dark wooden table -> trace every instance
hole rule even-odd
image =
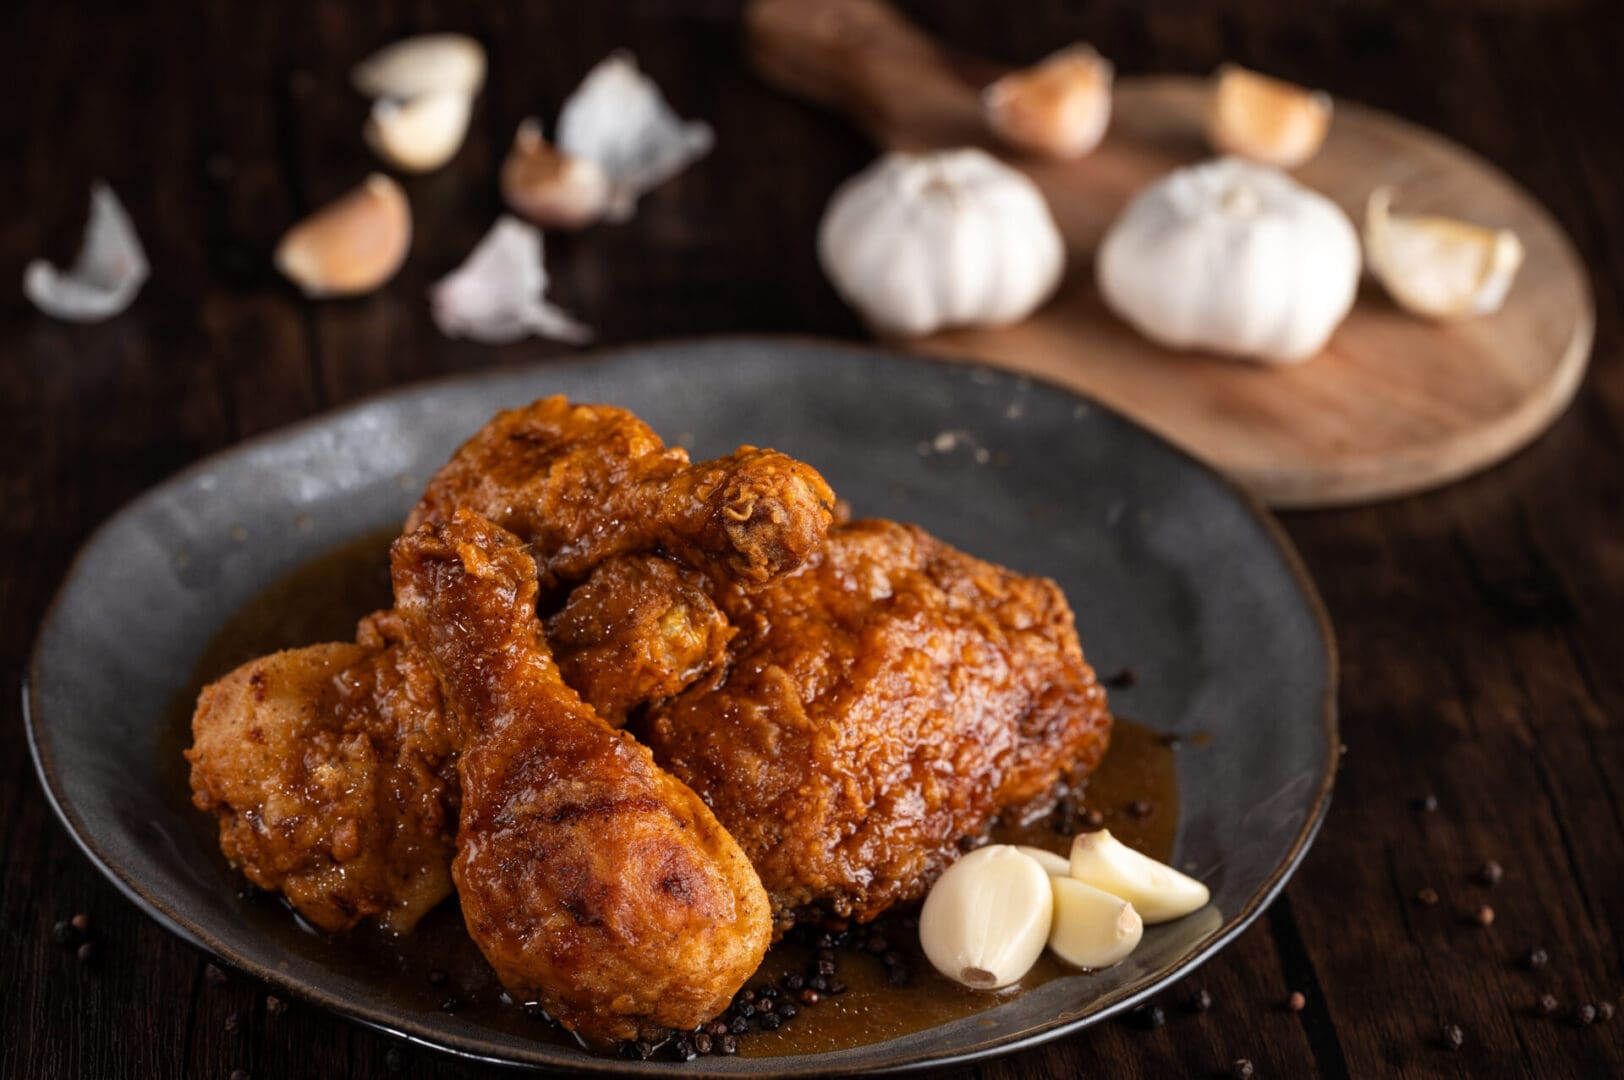
[[[842,122],[771,93],[741,63],[734,3],[669,0],[604,4],[201,4],[23,4],[0,18],[0,535],[0,650],[5,721],[0,727],[0,1077],[253,1077],[472,1076],[477,1070],[299,1005],[272,1016],[262,988],[239,978],[211,985],[202,956],[141,915],[91,869],[49,813],[24,747],[17,686],[38,618],[78,542],[121,503],[188,462],[249,435],[405,381],[558,355],[564,348],[538,341],[497,349],[442,339],[428,319],[423,289],[459,260],[499,211],[492,175],[521,116],[551,113],[589,64],[617,46],[632,48],[685,114],[709,118],[720,134],[714,155],[647,201],[634,224],[549,240],[556,296],[612,342],[715,332],[861,333],[816,269],[810,237],[827,194],[871,152]],[[1307,863],[1256,927],[1164,1000],[1166,1026],[1144,1031],[1119,1022],[966,1072],[982,1075],[1214,1075],[1245,1056],[1262,1076],[1505,1075],[1596,1077],[1624,1074],[1624,1018],[1584,1027],[1577,1009],[1624,993],[1624,382],[1620,314],[1624,288],[1624,147],[1617,113],[1624,11],[1614,0],[1364,0],[1078,4],[1015,0],[908,5],[945,39],[1015,62],[1081,37],[1095,43],[1125,71],[1205,71],[1228,57],[1388,109],[1443,131],[1510,169],[1575,236],[1593,275],[1600,313],[1594,365],[1576,404],[1545,438],[1512,462],[1449,490],[1366,509],[1291,515],[1285,521],[1319,583],[1340,639],[1345,760],[1333,809]],[[268,253],[284,226],[374,167],[358,136],[365,105],[347,89],[347,68],[372,47],[410,31],[465,28],[488,43],[493,68],[469,144],[446,172],[408,182],[418,227],[411,263],[386,291],[357,302],[306,304],[270,271]],[[155,270],[133,310],[99,327],[56,324],[27,307],[15,285],[29,256],[72,257],[90,179],[106,176],[129,205]],[[50,939],[53,922],[86,912],[102,952],[89,966]],[[1505,868],[1496,887],[1473,881],[1487,859]],[[1203,987],[1214,1002],[1204,1015],[1183,1006]],[[1464,916],[1486,902],[1496,915],[1485,929]],[[1543,993],[1560,1002],[1554,1017],[1535,1015]],[[1453,1054],[1441,1032],[1452,1023],[1465,1038]],[[1550,963],[1534,971],[1520,961],[1538,947]]]

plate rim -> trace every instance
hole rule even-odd
[[[1057,381],[976,360],[803,334],[729,334],[648,339],[575,354],[431,377],[388,388],[222,446],[156,482],[121,504],[83,538],[39,619],[20,686],[24,729],[35,772],[53,813],[94,868],[141,911],[172,934],[215,959],[303,1001],[380,1032],[466,1060],[512,1068],[606,1075],[660,1075],[677,1066],[689,1077],[801,1077],[894,1074],[975,1062],[1048,1043],[1121,1013],[1196,970],[1244,932],[1280,894],[1312,846],[1328,811],[1340,762],[1339,658],[1334,631],[1320,594],[1288,535],[1270,509],[1239,483],[1123,413]],[[500,1055],[495,1045],[434,1031],[430,1024],[389,1019],[385,1011],[325,993],[283,972],[242,957],[178,913],[168,910],[96,844],[58,788],[57,773],[41,736],[42,712],[35,698],[44,640],[90,549],[117,524],[160,493],[256,447],[278,443],[390,401],[421,396],[440,386],[502,380],[527,374],[595,366],[651,352],[780,347],[849,353],[899,363],[945,365],[969,372],[984,371],[1042,386],[1100,411],[1133,428],[1225,488],[1261,528],[1296,585],[1318,629],[1326,668],[1326,684],[1319,711],[1328,749],[1307,815],[1283,858],[1249,900],[1189,953],[1162,969],[1094,1000],[1084,1013],[942,1054],[908,1055],[872,1063],[817,1064],[820,1054],[744,1060],[761,1061],[761,1070],[712,1071],[694,1062],[682,1064],[594,1056],[567,1061],[522,1060]]]

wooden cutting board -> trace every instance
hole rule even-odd
[[[1276,507],[1312,507],[1371,501],[1431,488],[1489,466],[1530,442],[1562,412],[1580,384],[1593,337],[1594,307],[1587,278],[1569,240],[1546,211],[1499,170],[1450,141],[1386,114],[1339,100],[1326,144],[1296,177],[1331,197],[1359,224],[1368,192],[1382,183],[1397,186],[1399,210],[1442,213],[1519,232],[1527,258],[1501,313],[1444,326],[1402,312],[1368,279],[1353,310],[1323,353],[1298,367],[1270,368],[1202,354],[1172,352],[1145,341],[1106,309],[1092,280],[1093,253],[1102,234],[1131,195],[1171,169],[1210,156],[1200,126],[1208,83],[1187,77],[1126,77],[1117,81],[1110,133],[1095,153],[1072,163],[1021,157],[992,143],[981,119],[979,92],[1001,69],[943,49],[881,0],[754,0],[747,17],[749,54],[759,71],[776,86],[849,114],[884,149],[914,151],[974,144],[995,151],[1029,175],[1045,194],[1068,245],[1072,266],[1056,298],[1026,321],[1011,327],[954,330],[909,342],[922,351],[971,357],[1059,381],[1133,417],[1226,473]]]

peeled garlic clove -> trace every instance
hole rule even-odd
[[[464,34],[443,33],[416,36],[393,43],[364,60],[352,70],[351,80],[356,89],[368,97],[407,100],[428,94],[453,92],[472,97],[482,87],[486,69],[485,52],[478,42]]]
[[[110,187],[99,180],[92,185],[89,216],[82,244],[71,268],[65,272],[43,259],[32,260],[24,270],[24,293],[44,314],[67,321],[97,323],[127,309],[149,274],[149,264],[128,215]]]
[[[1022,845],[1016,847],[1016,850],[1037,861],[1050,876],[1067,877],[1070,872],[1069,860],[1065,857],[1045,849]]]
[[[432,314],[441,331],[450,337],[466,337],[488,344],[506,344],[534,333],[576,344],[590,339],[591,331],[545,298],[547,284],[541,231],[504,214],[459,268],[433,286],[430,293]]]
[[[1107,829],[1078,835],[1073,842],[1070,865],[1071,877],[1131,903],[1147,925],[1179,918],[1204,906],[1211,896],[1205,885],[1156,860],[1135,851],[1114,838]]]
[[[521,122],[513,146],[501,169],[500,185],[504,200],[516,213],[545,228],[579,229],[594,223],[603,216],[608,205],[610,190],[608,177],[595,161],[567,156],[550,146],[542,136],[539,122],[532,118]]]
[[[1389,214],[1393,190],[1385,186],[1372,192],[1367,205],[1364,234],[1368,265],[1396,302],[1413,313],[1436,319],[1453,319],[1492,313],[1500,308],[1523,261],[1524,249],[1516,234],[1508,229],[1496,230],[1442,217]]]
[[[403,102],[390,99],[381,99],[375,103],[363,133],[368,144],[385,162],[404,171],[418,173],[434,170],[449,161],[462,145],[469,123],[472,101],[469,95],[459,90],[424,94]]]
[[[1297,168],[1313,157],[1324,141],[1332,114],[1332,100],[1327,94],[1306,89],[1291,83],[1227,64],[1217,71],[1207,117],[1207,135],[1217,152],[1233,154],[1285,169]]]
[[[606,175],[610,187],[606,216],[611,222],[630,219],[637,199],[682,170],[709,151],[715,140],[711,128],[703,122],[681,120],[668,104],[653,81],[639,71],[635,59],[627,52],[617,52],[596,65],[561,108],[557,136],[558,148],[565,156],[596,162]]]
[[[402,264],[410,245],[412,227],[407,199],[398,184],[387,176],[375,173],[354,189],[291,228],[279,244],[274,255],[276,267],[309,297],[347,296],[372,291],[393,276]]]
[[[1053,893],[1043,866],[1009,845],[989,845],[965,855],[942,875],[928,894],[920,914],[920,940],[926,956],[942,974],[974,989],[992,990],[1010,985],[1022,978],[1040,956],[1049,936],[1053,907]]]
[[[1106,132],[1111,112],[1113,65],[1089,45],[1076,45],[1056,53],[1033,67],[1007,75],[988,86],[982,97],[984,114],[991,130],[1011,146],[1061,159],[1081,157],[1096,148]]]
[[[1063,960],[1075,966],[1092,969],[1108,968],[1126,958],[1138,945],[1143,935],[1144,921],[1133,905],[1127,901],[1071,877],[1053,876],[1050,880],[1054,895],[1053,921],[1048,943],[1050,949]]]

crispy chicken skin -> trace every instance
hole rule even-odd
[[[460,736],[461,815],[453,873],[470,935],[517,1000],[537,1000],[564,1026],[594,1041],[634,1037],[643,1022],[685,1030],[717,1014],[760,963],[771,934],[767,896],[743,852],[694,792],[655,765],[648,749],[604,723],[560,678],[536,617],[537,569],[517,537],[465,510],[448,520],[402,536],[391,552],[396,602],[412,642],[430,658]]]
[[[1065,770],[1091,771],[1105,751],[1111,723],[1102,691],[1081,653],[1070,610],[1057,586],[967,556],[916,528],[885,521],[860,521],[831,530],[826,544],[802,570],[759,592],[729,594],[721,604],[739,633],[729,648],[729,665],[653,711],[642,733],[660,763],[701,795],[749,856],[771,897],[780,931],[799,917],[873,918],[894,904],[917,899],[960,852],[959,840],[981,836],[999,812],[1043,795]]]
[[[280,652],[245,664],[201,692],[193,720],[194,745],[187,751],[195,806],[217,815],[222,852],[258,887],[283,892],[305,917],[325,931],[343,930],[370,916],[403,933],[452,891],[449,867],[458,807],[452,736],[436,678],[420,654],[387,637],[389,627],[366,621],[360,635],[365,644],[327,644]]]
[[[695,465],[681,448],[667,447],[649,427],[626,410],[600,405],[574,405],[559,395],[498,414],[455,453],[431,481],[407,524],[408,533],[424,524],[449,520],[456,508],[469,508],[524,538],[537,558],[543,590],[582,578],[611,555],[659,551],[720,581],[759,586],[802,563],[822,541],[831,521],[835,497],[816,469],[776,451],[742,447],[732,455]]]
[[[657,555],[618,556],[600,564],[568,597],[562,608],[545,620],[546,635],[564,679],[606,722],[620,727],[629,712],[646,702],[668,698],[722,663],[733,630],[707,591],[707,580]]]

